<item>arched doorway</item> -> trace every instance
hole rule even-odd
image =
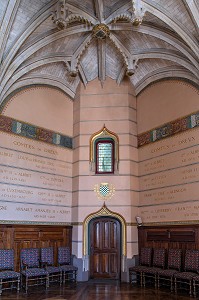
[[[124,218],[119,214],[108,209],[105,204],[104,204],[100,210],[90,214],[86,217],[84,221],[83,242],[83,267],[84,271],[88,271],[92,278],[120,278],[120,273],[125,271],[126,259],[126,223]],[[114,269],[111,269],[112,265],[111,261],[115,260]],[[107,270],[106,262],[109,262]],[[111,254],[111,247],[113,251]],[[116,259],[119,263],[117,265]],[[93,244],[95,246],[93,249]]]
[[[88,230],[89,234],[89,246],[90,268],[90,278],[99,278],[120,279],[121,269],[121,226],[120,221],[112,217],[99,217],[93,219],[90,221]]]

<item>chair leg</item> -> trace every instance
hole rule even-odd
[[[65,284],[65,279],[66,275],[64,270],[63,275],[63,284]]]
[[[77,280],[77,272],[75,270],[74,275],[74,281],[76,284]]]
[[[177,279],[175,277],[175,292],[177,295]]]
[[[143,284],[143,272],[140,272],[140,285],[142,288]]]
[[[60,277],[59,275],[60,283],[60,287],[62,284],[62,272],[60,272]]]
[[[173,278],[171,277],[170,279],[171,283],[170,288],[172,293],[173,289]]]
[[[157,275],[155,273],[154,277],[155,285],[155,290],[157,287]]]
[[[0,296],[2,293],[2,282],[3,280],[1,278],[0,283]]]
[[[46,278],[46,290],[49,286],[49,275],[47,275]]]
[[[196,296],[196,287],[195,280],[193,280],[193,294],[195,298]]]
[[[192,292],[191,279],[189,282],[189,295],[192,296]]]
[[[20,290],[20,278],[18,278],[17,283],[17,292],[21,291]]]
[[[28,291],[28,280],[26,276],[26,278],[25,281],[26,279],[25,284],[25,293],[29,292]]]

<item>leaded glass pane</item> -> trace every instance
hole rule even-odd
[[[98,143],[97,146],[98,160],[98,164],[97,169],[99,173],[113,172],[113,157],[112,159],[113,151],[113,144],[108,142],[103,142],[105,143]]]

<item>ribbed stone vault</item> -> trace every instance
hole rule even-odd
[[[56,10],[58,0],[42,0],[38,1],[24,0],[1,0],[0,13],[0,103],[11,93],[23,87],[33,84],[49,84],[61,89],[74,98],[80,80],[86,85],[97,77],[103,83],[108,76],[115,80],[119,85],[126,75],[134,88],[137,95],[149,84],[157,80],[168,78],[182,78],[199,86],[199,48],[198,44],[199,4],[198,0],[143,0],[142,4],[146,11],[141,25],[135,26],[121,16],[128,16],[132,10],[132,1],[128,0],[87,0],[83,1],[71,0],[66,1],[69,9],[69,15],[76,15],[82,18],[73,19],[65,29],[59,30],[53,21],[52,16]],[[108,24],[109,36],[102,40],[94,38],[92,34],[93,27],[100,23]]]

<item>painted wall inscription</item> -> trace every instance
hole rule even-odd
[[[192,220],[199,219],[199,201],[195,202],[188,202],[190,203],[179,204],[175,204],[171,205],[171,204],[153,207],[148,207],[142,208],[140,209],[140,213],[144,223],[149,222],[170,222],[178,220],[179,221],[188,221]]]
[[[147,175],[140,178],[140,186],[141,190],[144,190],[156,188],[168,186],[172,186],[180,184],[193,182],[195,181],[199,181],[199,164],[196,164],[189,166],[175,169],[157,173],[152,175]]]
[[[3,220],[9,221],[13,221],[13,216],[15,216],[15,221],[29,222],[33,221],[42,222],[55,222],[64,223],[71,222],[71,209],[67,207],[62,207],[52,206],[48,207],[29,204],[9,203],[1,201],[0,209],[0,213],[4,216]]]
[[[199,162],[199,145],[186,149],[180,151],[176,153],[177,152],[167,154],[160,157],[150,159],[146,161],[140,162],[139,167],[139,174],[142,175],[158,172],[169,169],[173,169],[178,167],[185,166],[189,164],[194,164]]]
[[[141,161],[152,158],[169,153],[187,148],[195,145],[199,145],[199,128],[196,128],[189,131],[184,132],[174,136],[143,147],[139,149],[139,160]]]
[[[5,221],[30,222],[50,222],[61,223],[70,222],[71,217],[72,181],[71,177],[72,171],[72,151],[40,142],[13,135],[0,132],[0,197],[1,213],[1,222]]]
[[[140,204],[141,206],[148,205],[154,205],[168,203],[172,203],[188,201],[193,200],[191,201],[196,201],[198,200],[199,182],[184,185],[180,185],[173,187],[166,187],[164,188],[147,191],[141,192],[140,195]]]
[[[140,208],[140,213],[143,218],[144,222],[168,222],[177,221],[181,222],[198,220],[199,216],[199,132],[199,128],[191,130],[185,132],[149,145],[139,149],[139,157],[141,161],[139,164],[140,186],[140,195],[139,202]]]

